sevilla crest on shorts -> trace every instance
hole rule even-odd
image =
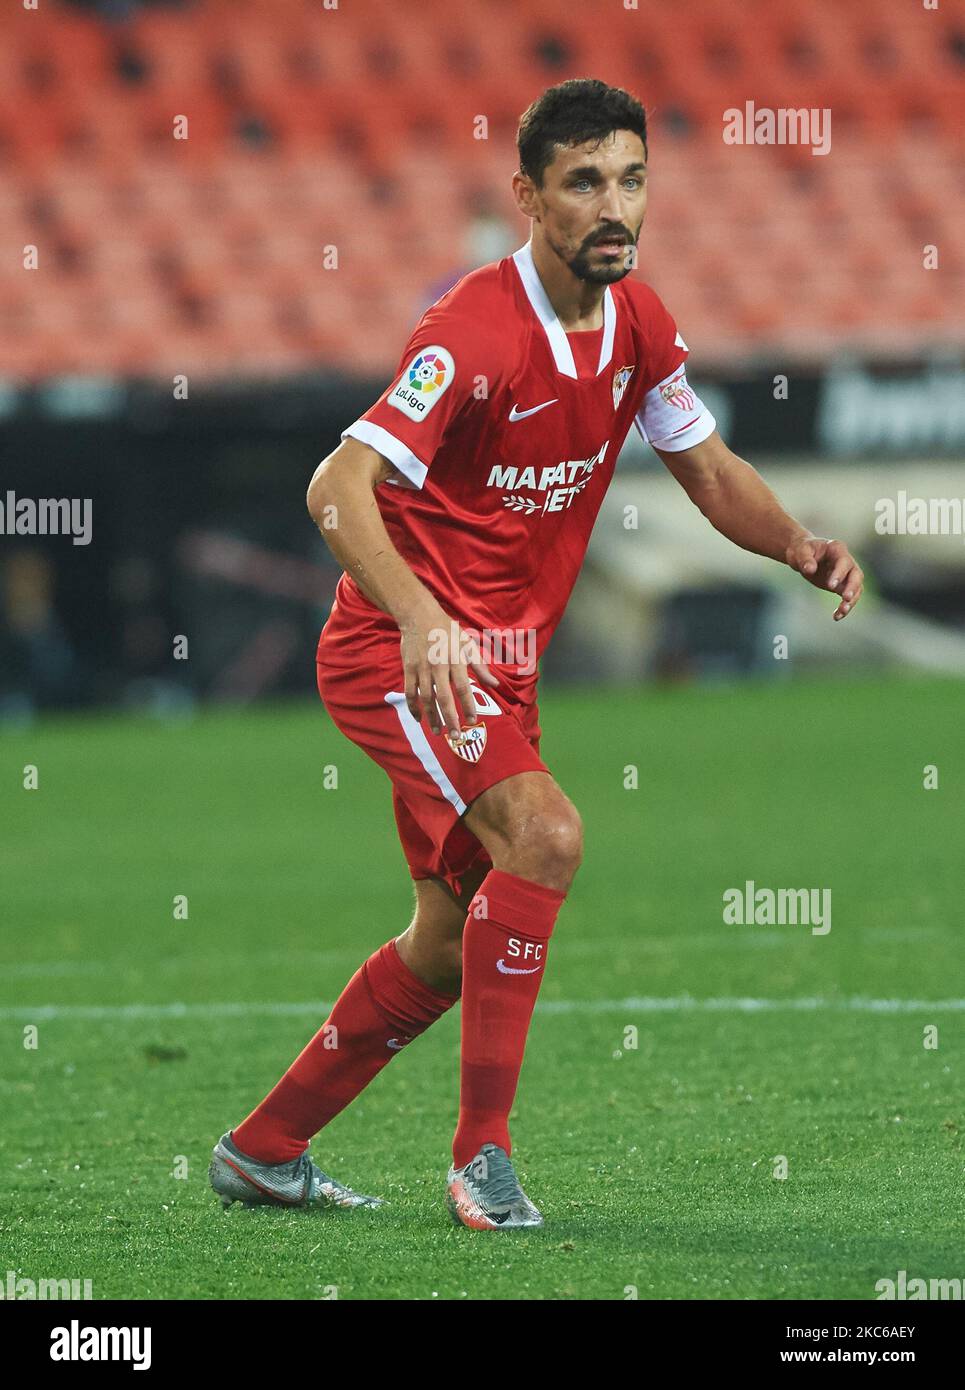
[[[634,366],[624,366],[614,373],[612,389],[614,410],[618,408],[634,370]]]
[[[487,730],[484,723],[457,731],[446,730],[445,735],[448,743],[454,753],[465,761],[472,763],[478,762],[482,755],[486,746],[487,738]]]

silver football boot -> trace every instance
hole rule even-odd
[[[209,1169],[210,1183],[226,1210],[237,1200],[249,1208],[264,1204],[301,1207],[330,1206],[345,1208],[381,1206],[382,1199],[357,1193],[323,1173],[311,1160],[307,1150],[296,1159],[282,1163],[265,1163],[242,1153],[233,1142],[229,1131],[215,1144]]]
[[[504,1149],[492,1143],[485,1143],[472,1161],[462,1169],[450,1168],[448,1176],[447,1206],[454,1222],[478,1230],[499,1230],[535,1227],[543,1225],[543,1216],[521,1188],[509,1157]]]

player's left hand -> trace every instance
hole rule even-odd
[[[817,587],[840,595],[841,602],[833,615],[835,621],[845,618],[861,597],[864,575],[848,549],[842,542],[825,538],[807,537],[795,541],[786,551],[786,563]]]

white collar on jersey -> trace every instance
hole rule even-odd
[[[568,338],[539,277],[532,254],[532,243],[528,242],[512,255],[528,298],[547,336],[557,370],[562,375],[577,378],[578,374]],[[603,299],[604,317],[603,331],[597,375],[610,363],[612,357],[616,323],[616,305],[609,286],[605,290]]]

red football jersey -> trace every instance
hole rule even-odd
[[[583,561],[592,528],[629,428],[635,423],[644,440],[667,450],[684,450],[709,437],[716,423],[685,380],[687,348],[659,297],[642,282],[626,278],[604,290],[601,330],[565,333],[540,281],[529,243],[514,254],[470,273],[425,312],[402,352],[398,375],[376,403],[342,433],[371,445],[404,475],[377,486],[375,496],[390,538],[407,563],[451,617],[484,640],[482,654],[525,702],[534,699],[538,660],[562,615]],[[398,635],[396,624],[372,604],[349,576],[343,575],[336,592],[337,619]],[[512,641],[504,636],[485,646],[486,633],[517,634]],[[500,662],[500,645],[510,658],[507,667]]]

